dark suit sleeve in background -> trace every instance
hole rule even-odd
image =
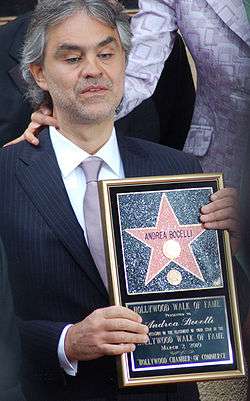
[[[2,244],[0,241],[0,362],[1,366],[0,373],[0,401],[24,401],[20,386],[18,379],[21,359],[20,350],[19,337],[14,316],[12,298],[7,273],[7,265]]]
[[[190,127],[194,108],[195,98],[195,89],[191,71],[184,43],[181,37],[177,34],[173,49],[169,57],[165,63],[165,65],[153,96],[143,102],[126,116],[116,122],[116,128],[123,134],[163,144],[176,149],[182,150]]]
[[[27,100],[25,100],[25,93],[26,87],[21,75],[19,64],[23,42],[29,19],[29,14],[19,17],[16,21],[11,22],[4,26],[0,27],[0,147],[6,143],[22,134],[26,128],[30,120],[30,116],[32,111],[31,107]]]
[[[180,35],[177,34],[172,52],[167,60],[155,91],[152,97],[159,115],[160,125],[160,143],[176,149],[182,150],[189,130],[193,114],[195,99],[195,89],[191,71],[184,43]]]
[[[37,0],[1,0],[0,5],[0,16],[15,16],[23,14],[33,9],[36,4],[37,4]]]

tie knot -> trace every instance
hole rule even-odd
[[[82,162],[82,166],[86,179],[86,183],[92,182],[93,181],[97,182],[98,176],[103,160],[98,157],[92,156],[94,157],[89,157]]]

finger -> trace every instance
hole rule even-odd
[[[225,197],[232,197],[236,199],[238,199],[238,191],[234,188],[223,188],[211,195],[211,199],[212,201],[224,198]]]
[[[239,228],[239,223],[232,219],[226,219],[228,220],[216,221],[212,222],[208,222],[203,224],[204,228],[209,229],[217,229],[226,230],[230,231],[230,233],[237,236],[238,238]]]
[[[138,334],[123,332],[118,332],[120,331],[116,332],[106,332],[104,335],[103,339],[105,343],[112,344],[119,344],[124,343],[124,344],[128,343],[133,344],[139,344],[146,343],[149,341],[149,337],[145,334]]]
[[[103,344],[102,349],[103,354],[106,355],[116,356],[117,355],[122,355],[122,354],[131,352],[135,351],[136,346],[133,344]]]
[[[209,213],[222,209],[229,207],[234,207],[237,211],[239,207],[239,203],[235,198],[231,197],[225,197],[227,198],[220,199],[212,202],[208,204],[203,206],[201,209],[201,213],[205,214]]]
[[[104,325],[104,330],[111,331],[125,331],[135,333],[143,334],[147,334],[149,330],[147,326],[137,322],[131,320],[125,319],[120,319],[122,318],[118,319],[106,319]]]
[[[58,123],[56,118],[52,116],[43,114],[39,111],[36,111],[31,115],[31,119],[33,123],[36,123],[42,126],[51,126],[58,127]]]
[[[216,210],[218,211],[207,213],[209,214],[203,214],[200,216],[200,220],[202,223],[209,222],[216,222],[229,219],[236,220],[237,222],[238,218],[238,215],[234,207],[227,207],[227,208]]]
[[[38,145],[39,144],[39,140],[38,139],[35,135],[36,135],[39,133],[39,129],[41,126],[41,125],[37,123],[31,122],[28,127],[25,131],[23,135],[25,140],[34,145]]]
[[[141,323],[142,322],[142,318],[138,314],[131,310],[131,309],[120,306],[112,306],[105,308],[101,309],[104,318],[108,319],[121,318],[130,320]]]
[[[16,144],[23,141],[24,139],[24,135],[22,135],[17,138],[3,145],[3,147],[5,147]]]

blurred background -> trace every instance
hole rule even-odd
[[[37,0],[1,0],[0,5],[0,17],[13,16],[21,15],[22,14],[33,9],[34,6],[37,2]],[[132,9],[136,9],[138,5],[138,1],[136,0],[124,0],[123,3],[126,7],[132,10]]]

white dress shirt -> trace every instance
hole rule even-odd
[[[81,164],[85,159],[91,156],[85,151],[66,138],[58,131],[54,127],[50,127],[50,136],[65,187],[72,207],[79,223],[84,231],[86,242],[87,240],[83,209],[83,201],[86,189],[86,179]],[[114,128],[109,139],[105,144],[95,155],[102,159],[104,162],[101,167],[98,178],[99,180],[124,178],[124,171],[116,137],[115,129]],[[77,361],[70,362],[67,358],[65,353],[64,346],[65,337],[68,329],[72,325],[67,325],[62,332],[60,338],[58,346],[58,356],[60,365],[67,374],[74,376],[77,372]]]

